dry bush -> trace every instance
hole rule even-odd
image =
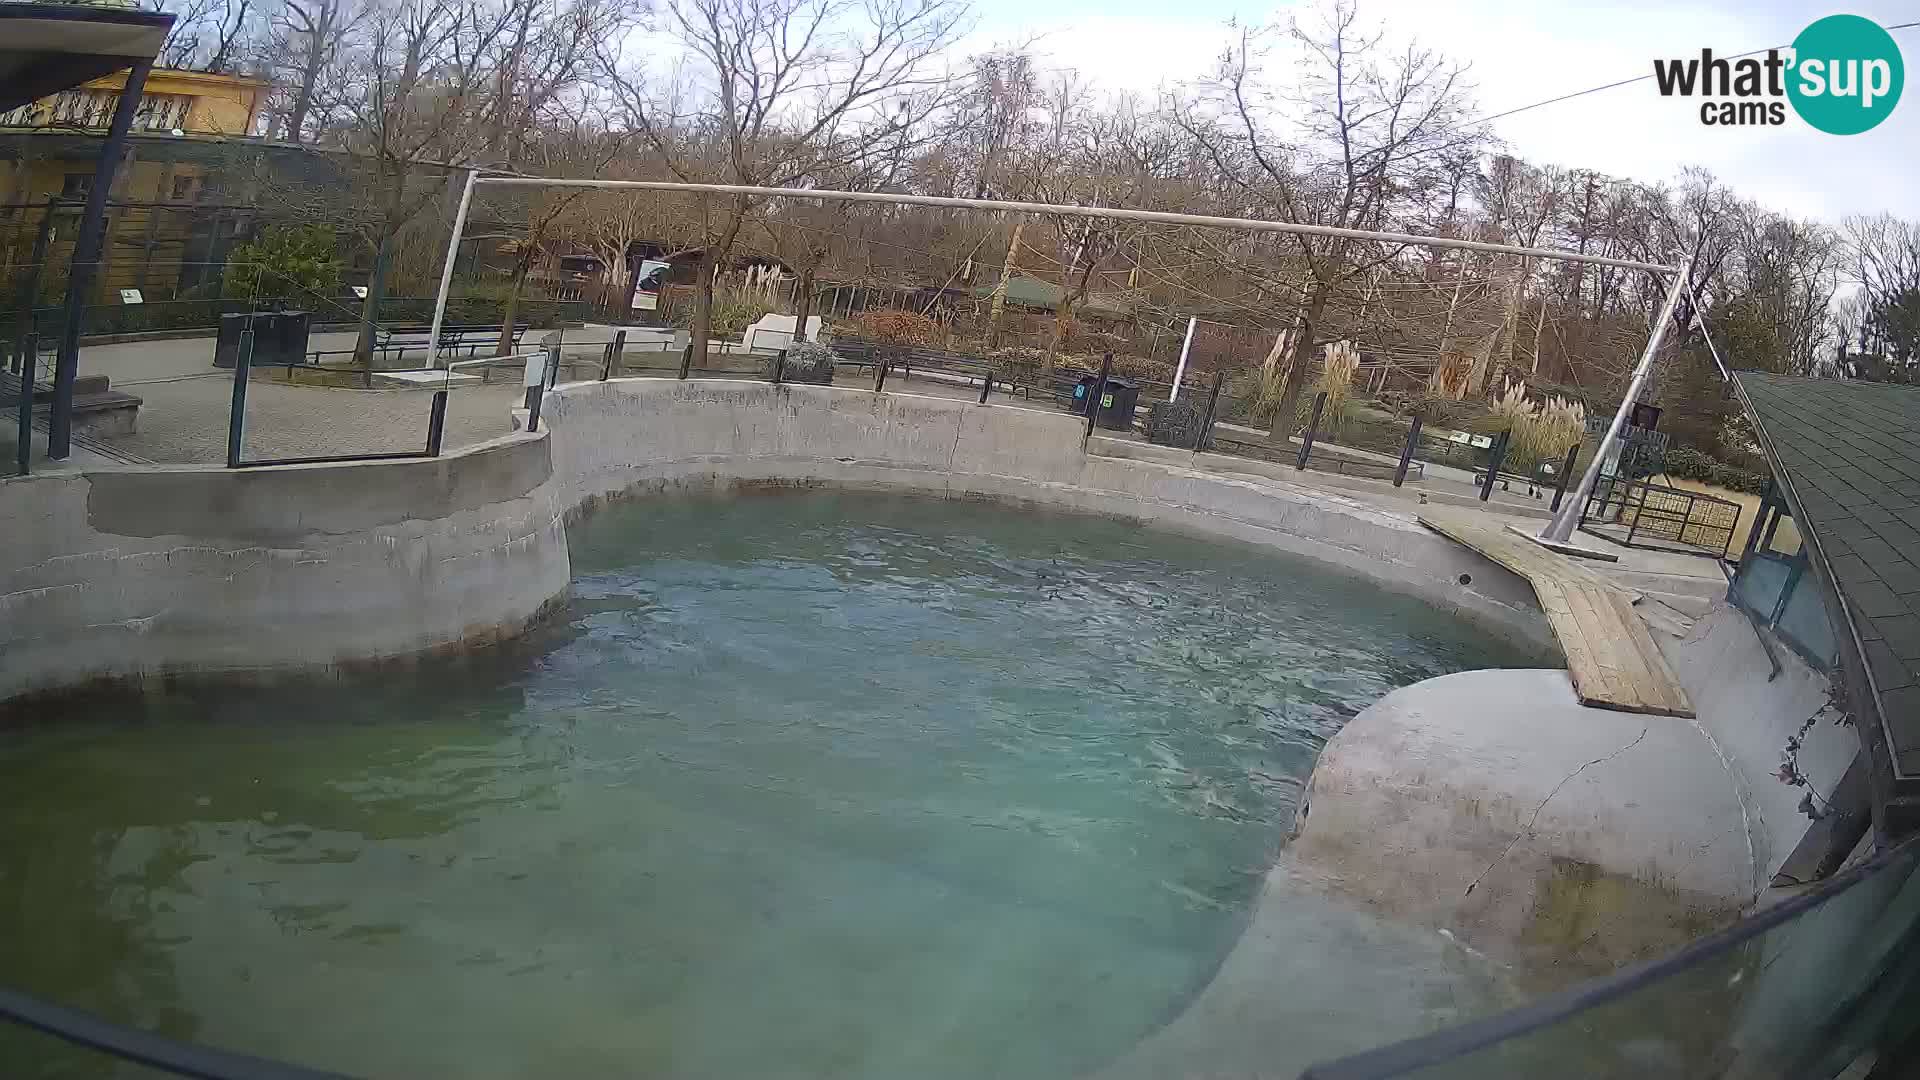
[[[882,309],[862,311],[846,323],[851,335],[868,340],[898,345],[929,346],[935,343],[941,334],[939,324],[931,318],[916,311]]]
[[[1489,402],[1486,429],[1491,432],[1508,431],[1507,460],[1528,470],[1542,462],[1557,458],[1584,436],[1585,410],[1582,405],[1556,395],[1542,402],[1530,399],[1524,382],[1508,381],[1500,394]]]
[[[1321,415],[1319,431],[1324,434],[1338,433],[1348,424],[1353,409],[1352,394],[1352,381],[1360,360],[1359,352],[1350,342],[1342,340],[1325,346],[1325,368],[1298,402],[1296,421],[1302,428],[1311,421],[1313,408],[1319,394],[1326,393],[1327,399]]]

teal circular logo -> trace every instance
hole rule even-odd
[[[1802,119],[1823,132],[1839,135],[1859,134],[1875,127],[1891,113],[1900,97],[1904,82],[1903,58],[1892,36],[1879,25],[1862,16],[1843,14],[1824,17],[1805,28],[1793,42],[1795,56],[1787,87],[1788,99]]]

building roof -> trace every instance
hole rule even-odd
[[[156,56],[174,16],[117,5],[100,4],[0,3],[0,113]]]
[[[1735,374],[1776,468],[1786,474],[1786,494],[1802,535],[1811,533],[1860,641],[1889,751],[1898,773],[1920,780],[1920,388],[1856,381],[1818,380],[1744,371]],[[1843,654],[1852,651],[1851,634],[1836,626]]]

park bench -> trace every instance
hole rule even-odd
[[[442,324],[438,352],[457,354],[464,349],[467,359],[476,358],[481,350],[496,346],[500,338],[502,324]],[[372,351],[386,358],[403,358],[409,349],[427,352],[432,328],[428,325],[406,325],[377,330]],[[509,337],[512,348],[518,350],[528,329],[525,324],[514,324]],[[309,355],[316,365],[327,355],[350,355],[356,350],[348,349],[314,350]]]
[[[138,411],[142,404],[142,398],[110,388],[108,376],[103,375],[80,375],[74,381],[72,427],[77,434],[106,438],[129,435],[136,433]],[[0,370],[0,408],[18,409],[20,377]],[[50,411],[54,391],[50,382],[35,380],[33,413],[37,416],[47,416]],[[43,369],[51,361],[49,357],[42,361]]]

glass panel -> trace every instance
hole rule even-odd
[[[1520,1013],[1311,1069],[1305,1075],[1318,1080],[1365,1080],[1392,1077],[1438,1080],[1549,1076],[1628,1076],[1641,1080],[1721,1077],[1760,1080],[1833,1075],[1867,1053],[1889,1049],[1910,1036],[1915,1022],[1911,1007],[1920,970],[1920,840],[1886,855],[1860,874],[1841,878],[1818,900],[1769,928],[1756,921],[1656,965],[1534,1007],[1534,1021]]]
[[[1729,589],[1729,599],[1764,621],[1770,619],[1790,572],[1790,565],[1785,561],[1756,552],[1753,556],[1742,563]]]
[[[1778,632],[1806,657],[1825,668],[1832,669],[1836,656],[1836,639],[1823,601],[1818,580],[1808,570],[1799,576],[1776,625]]]

